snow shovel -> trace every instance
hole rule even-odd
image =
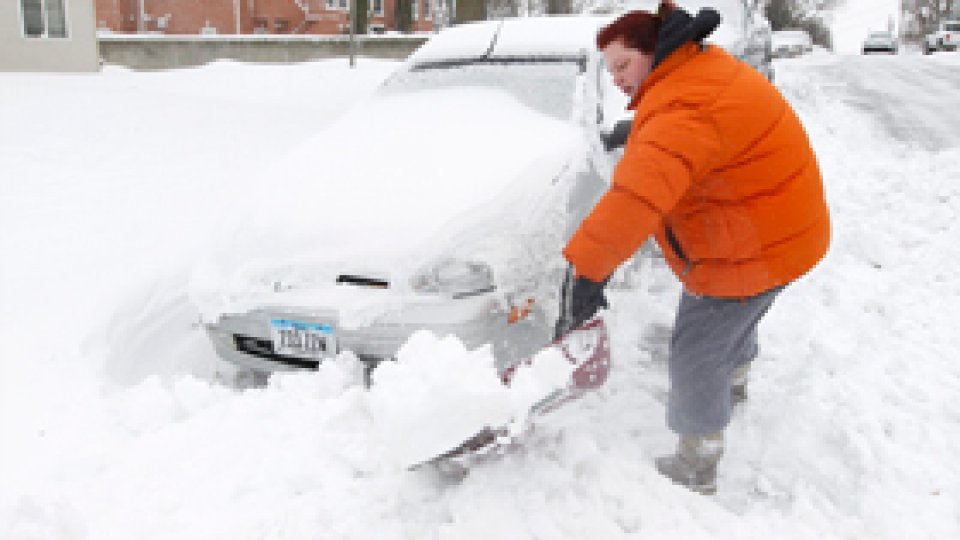
[[[554,389],[531,406],[525,416],[500,426],[486,426],[454,448],[435,457],[410,467],[411,470],[427,465],[451,465],[455,468],[468,469],[471,465],[491,459],[506,452],[516,441],[530,430],[537,418],[545,415],[603,385],[608,377],[611,359],[608,332],[602,317],[595,317],[550,343],[545,349],[556,349],[574,366],[570,379],[562,386]],[[507,386],[519,371],[531,366],[538,354],[519,362],[506,369],[500,379]]]

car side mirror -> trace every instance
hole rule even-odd
[[[624,146],[632,127],[632,119],[619,120],[610,131],[601,133],[601,137],[605,151],[609,152]]]

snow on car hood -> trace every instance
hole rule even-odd
[[[398,285],[462,230],[476,237],[479,227],[508,227],[516,224],[497,219],[496,214],[530,206],[584,151],[584,138],[573,123],[560,121],[527,108],[503,91],[479,88],[456,88],[386,96],[380,95],[359,106],[263,172],[265,178],[246,227],[196,268],[191,294],[207,321],[221,313],[249,310],[280,282],[297,287],[292,281],[329,283],[339,272],[388,277]]]

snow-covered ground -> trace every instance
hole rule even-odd
[[[633,276],[637,290],[612,290],[610,315],[615,366],[607,385],[541,425],[524,450],[478,468],[458,483],[429,471],[407,472],[395,459],[396,444],[429,433],[445,409],[408,433],[395,433],[424,400],[454,400],[458,392],[423,395],[424,388],[486,392],[488,382],[463,379],[472,362],[488,362],[486,351],[467,351],[454,339],[418,334],[372,392],[361,389],[349,354],[315,372],[276,376],[266,388],[239,390],[220,381],[224,366],[215,359],[186,296],[187,277],[196,261],[215,246],[234,245],[258,199],[281,196],[269,165],[373,89],[396,64],[366,60],[351,72],[343,60],[274,67],[220,63],[198,69],[140,74],[112,67],[97,75],[0,74],[0,339],[0,539],[229,538],[960,538],[960,414],[954,402],[960,391],[958,282],[952,272],[960,260],[960,147],[940,130],[915,143],[883,107],[935,105],[959,124],[960,99],[944,84],[931,84],[936,100],[904,82],[960,66],[960,55],[856,58],[823,54],[778,63],[778,83],[801,114],[820,157],[834,221],[834,246],[822,265],[783,294],[761,328],[763,351],[754,369],[749,402],[734,415],[716,497],[701,497],[672,485],[653,470],[652,457],[670,450],[674,439],[664,426],[665,346],[678,289],[673,276],[653,261]],[[871,81],[897,100],[863,94]]]

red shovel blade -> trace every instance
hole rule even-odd
[[[553,341],[547,348],[559,348],[566,359],[576,366],[572,374],[573,387],[582,390],[593,389],[603,385],[609,373],[611,358],[608,333],[604,320],[598,317],[590,320],[563,336]],[[504,384],[509,384],[517,369],[524,365],[531,365],[537,354],[506,369],[501,377]]]

